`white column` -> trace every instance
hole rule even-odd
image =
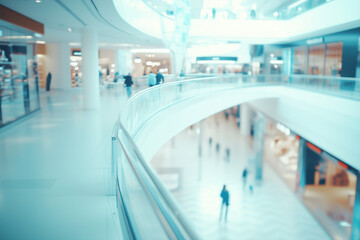
[[[94,29],[84,28],[82,31],[81,51],[82,53],[82,75],[83,97],[83,103],[84,109],[95,109],[99,108],[100,104],[99,85],[99,71],[98,48],[97,33]]]
[[[242,136],[249,136],[250,134],[250,116],[250,112],[247,104],[245,103],[244,103],[240,105],[240,122],[241,132]]]
[[[117,50],[116,51],[116,71],[119,72],[120,75],[127,75],[128,73],[132,73],[132,55],[130,51],[129,50],[119,49]]]
[[[51,89],[69,90],[72,86],[71,80],[70,57],[70,48],[69,43],[65,42],[60,43],[52,43],[46,44],[46,72],[44,73],[45,79],[49,71],[52,75],[51,82]]]

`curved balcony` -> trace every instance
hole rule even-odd
[[[195,231],[173,198],[148,163],[157,150],[171,137],[184,128],[206,117],[231,106],[245,102],[256,100],[261,111],[273,111],[272,117],[288,126],[299,134],[358,169],[360,165],[357,158],[360,154],[353,139],[360,137],[360,128],[355,126],[360,117],[360,79],[295,75],[290,76],[278,75],[241,76],[231,75],[177,81],[149,88],[133,96],[123,107],[114,128],[113,141],[112,173],[116,191],[121,226],[125,238],[133,239],[148,239],[150,232],[153,239],[199,239],[199,235]],[[340,119],[327,122],[323,120],[336,116]],[[295,116],[287,116],[288,123],[282,112],[288,112]],[[333,138],[342,138],[343,142],[337,141],[333,143]],[[341,133],[335,130],[342,125]],[[311,121],[311,127],[305,124]]]

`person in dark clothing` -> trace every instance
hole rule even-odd
[[[132,95],[131,88],[131,87],[133,84],[132,78],[130,73],[128,73],[128,75],[124,77],[125,79],[124,84],[127,90],[128,99],[129,97],[130,99],[131,93]]]
[[[50,87],[51,81],[52,76],[50,72],[49,72],[46,79],[46,91],[50,91]]]
[[[225,149],[225,153],[226,155],[225,160],[228,161],[230,160],[230,149],[228,148]]]
[[[218,143],[216,143],[216,152],[219,153],[220,149],[220,144]]]
[[[164,83],[164,76],[158,71],[156,75],[156,85],[161,84],[159,83]]]
[[[224,185],[222,190],[220,196],[222,199],[220,215],[219,221],[221,221],[223,211],[223,207],[225,204],[225,222],[227,222],[227,217],[229,202],[229,193],[227,189],[226,190],[226,185]]]
[[[243,170],[242,176],[243,182],[243,189],[245,189],[247,177],[248,172],[246,168]]]

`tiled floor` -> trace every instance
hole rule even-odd
[[[184,211],[204,239],[247,239],[302,240],[306,239],[320,240],[331,239],[324,230],[299,200],[295,196],[290,189],[268,165],[264,163],[264,178],[261,185],[257,185],[251,180],[255,178],[251,172],[248,176],[248,183],[255,187],[252,195],[248,188],[243,189],[241,173],[251,155],[251,139],[242,137],[234,119],[227,120],[221,113],[205,120],[199,125],[186,129],[162,147],[150,163],[157,170],[170,189]],[[219,221],[221,199],[219,195],[223,184],[227,184],[230,194],[230,202],[228,218],[228,222]],[[225,160],[225,148],[231,148],[230,161]],[[202,137],[202,158],[198,157],[199,142]],[[215,145],[218,141],[220,145],[220,153],[216,152]],[[210,146],[208,139],[211,135],[214,140]],[[197,131],[198,126],[202,131]]]
[[[113,212],[115,208],[112,196],[107,196],[108,192],[112,129],[122,103],[127,99],[125,89],[102,89],[101,109],[94,111],[83,111],[82,105],[81,89],[73,89],[69,91],[53,91],[49,93],[41,92],[41,110],[26,119],[8,126],[0,131],[0,239],[6,240],[39,239],[89,239],[119,239],[120,234],[118,221]]]

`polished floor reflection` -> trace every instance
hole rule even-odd
[[[75,239],[91,239],[95,240],[104,239],[119,239],[120,234],[117,216],[113,214],[116,207],[113,196],[107,196],[109,192],[109,179],[111,156],[111,137],[112,129],[122,103],[127,99],[125,88],[101,89],[101,109],[94,111],[86,111],[82,109],[82,92],[81,88],[68,91],[52,91],[48,93],[42,92],[41,97],[41,110],[24,119],[10,125],[0,130],[0,239],[14,239],[18,240],[27,239]]]
[[[260,186],[253,182],[254,176],[251,171],[248,176],[246,187],[243,187],[242,176],[242,171],[252,153],[251,139],[242,137],[234,119],[227,120],[222,113],[206,119],[202,122],[184,130],[170,141],[163,146],[153,159],[151,163],[179,203],[181,207],[204,239],[272,239],[276,240],[283,239],[311,239],[315,240],[322,239],[331,239],[299,199],[297,199],[291,190],[275,172],[265,162],[264,167],[264,180]],[[220,194],[223,184],[227,184],[230,194],[230,203],[227,223],[219,220],[220,209],[221,203]],[[199,157],[199,141],[202,145],[202,157]],[[226,148],[230,149],[230,156],[227,160]],[[219,151],[215,150],[218,142],[220,147]],[[209,141],[210,136],[213,140],[210,145]],[[248,188],[253,185],[253,192]]]

